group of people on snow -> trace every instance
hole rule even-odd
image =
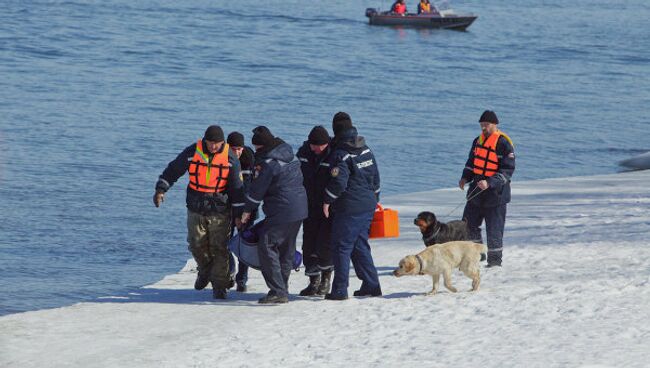
[[[350,261],[362,283],[353,296],[382,296],[382,290],[368,240],[370,227],[380,194],[380,179],[376,158],[346,112],[337,112],[332,119],[333,138],[324,126],[315,126],[295,155],[291,146],[264,126],[253,128],[251,140],[254,150],[245,145],[244,135],[233,131],[226,138],[221,127],[215,124],[207,128],[203,137],[183,150],[165,169],[156,183],[153,201],[158,208],[164,200],[165,194],[181,176],[188,172],[189,180],[186,192],[188,248],[196,262],[198,272],[194,287],[200,291],[211,283],[214,299],[227,299],[228,290],[236,284],[239,292],[247,292],[248,266],[240,259],[237,275],[233,278],[235,262],[227,247],[235,228],[241,233],[257,219],[258,208],[261,203],[265,219],[257,224],[259,266],[270,292],[258,301],[263,304],[288,303],[288,284],[294,261],[297,236],[301,226],[303,230],[302,252],[308,285],[300,292],[300,296],[323,296],[329,300],[346,300],[348,295]],[[480,119],[482,133],[474,142],[459,184],[461,190],[469,182],[468,200],[463,217],[467,223],[470,239],[481,243],[480,225],[485,219],[488,245],[488,266],[500,266],[506,203],[510,200],[510,179],[514,170],[514,151],[511,140],[497,129],[498,120],[493,111],[485,111]]]

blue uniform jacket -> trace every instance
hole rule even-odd
[[[342,133],[336,140],[336,144],[330,157],[330,179],[325,190],[324,202],[331,204],[331,212],[356,214],[375,210],[380,191],[380,178],[377,163],[371,150],[366,146],[364,138],[358,135],[356,128],[351,128]]]
[[[473,143],[462,176],[467,182],[471,182],[467,192],[468,197],[477,193],[481,189],[475,189],[478,181],[485,179],[489,185],[488,189],[474,197],[470,202],[473,205],[483,207],[494,207],[511,202],[511,195],[510,182],[515,169],[515,160],[514,149],[512,145],[504,136],[500,136],[497,142],[496,152],[499,160],[499,167],[496,174],[490,177],[477,176],[473,171],[474,150],[480,136],[473,140]]]
[[[296,155],[301,164],[301,169],[303,176],[303,182],[307,195],[309,207],[309,217],[324,217],[322,208],[324,201],[325,189],[330,177],[330,169],[329,156],[331,152],[329,144],[325,151],[318,155],[311,151],[309,142],[305,141]]]
[[[295,158],[291,146],[276,137],[276,143],[267,150],[255,152],[255,167],[254,176],[249,190],[246,196],[245,212],[253,213],[258,207],[263,200],[264,204],[262,208],[266,217],[266,224],[288,223],[302,220],[307,217],[307,196],[305,190],[299,161]]]
[[[240,174],[240,165],[239,160],[233,151],[229,149],[229,154],[228,159],[230,167],[227,186],[225,193],[206,193],[193,190],[188,185],[186,197],[186,206],[190,211],[207,215],[217,213],[222,213],[232,207],[234,216],[240,216],[244,203],[243,185]],[[185,148],[173,161],[171,161],[168,165],[159,178],[156,184],[156,191],[166,192],[173,186],[176,181],[188,171],[190,163],[195,153],[197,144],[195,143]],[[212,159],[213,154],[209,154],[209,159]]]

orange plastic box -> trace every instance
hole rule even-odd
[[[369,238],[380,238],[399,237],[399,223],[398,212],[389,208],[385,208],[379,204],[378,204],[371,224]]]

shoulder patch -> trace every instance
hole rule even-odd
[[[514,153],[510,153],[509,152],[508,157],[514,159],[515,157]]]
[[[339,173],[339,168],[337,167],[335,167],[330,170],[330,173],[332,177],[337,177]]]

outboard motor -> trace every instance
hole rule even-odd
[[[377,10],[374,8],[367,8],[365,13],[366,17],[371,18],[373,16],[378,14]]]

